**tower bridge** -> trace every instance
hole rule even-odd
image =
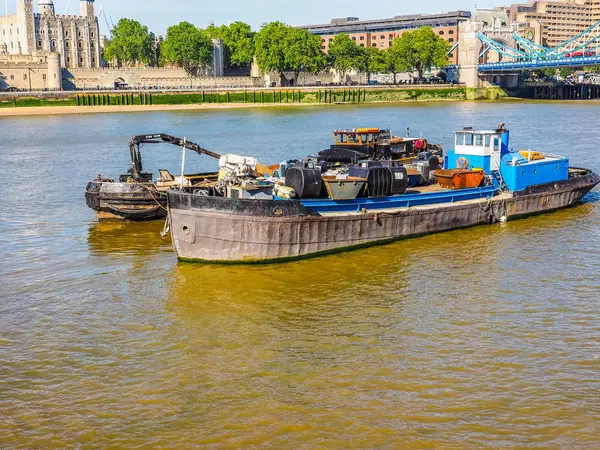
[[[578,67],[600,65],[600,20],[583,32],[552,48],[544,46],[520,36],[519,24],[509,23],[508,17],[503,11],[478,11],[470,21],[462,23],[458,46],[459,54],[459,71],[460,81],[473,88],[484,87],[492,83],[508,88],[514,88],[518,86],[520,73],[524,70],[534,70],[550,68]]]

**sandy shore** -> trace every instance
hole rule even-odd
[[[207,103],[203,104],[173,105],[141,105],[119,106],[61,106],[0,108],[0,117],[28,116],[35,115],[89,114],[106,113],[119,113],[167,111],[194,110],[218,110],[248,108],[280,108],[318,106],[318,104],[301,104],[297,103],[293,104],[261,104],[231,103],[222,104],[218,103]]]

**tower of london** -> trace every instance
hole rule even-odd
[[[95,15],[94,0],[80,0],[80,15],[61,15],[56,13],[54,4],[52,0],[39,0],[36,13],[33,0],[17,0],[17,15],[0,16],[0,53],[12,55],[46,55],[50,53],[60,53],[61,66],[67,68],[98,68],[102,65],[98,19]]]

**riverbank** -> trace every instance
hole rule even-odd
[[[314,104],[310,103],[302,104],[283,104],[271,103],[259,104],[230,103],[226,104],[198,104],[176,105],[137,105],[121,106],[117,107],[113,106],[88,106],[84,107],[70,106],[63,106],[58,108],[53,106],[0,108],[0,117],[9,117],[51,115],[77,115],[88,114],[121,113],[177,111],[225,110],[244,109],[255,109],[280,108],[284,109],[326,106],[333,106],[330,104],[318,103]],[[378,105],[428,103],[441,102],[445,103],[459,101],[457,100],[443,100],[415,101],[405,100],[407,101],[385,102],[371,102],[368,104],[373,106]]]
[[[287,106],[377,103],[384,103],[464,100],[468,98],[469,91],[463,86],[435,85],[418,86],[382,87],[378,86],[360,87],[340,87],[288,89],[279,88],[247,90],[157,91],[148,91],[126,92],[118,91],[96,92],[52,92],[0,94],[0,116],[39,114],[68,113],[152,111],[187,109],[201,109]]]

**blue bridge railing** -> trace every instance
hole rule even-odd
[[[596,56],[578,57],[567,57],[551,59],[541,59],[543,58],[520,61],[513,61],[494,63],[481,64],[477,67],[479,72],[515,71],[515,70],[532,69],[536,70],[538,69],[558,67],[580,67],[585,66],[600,65],[600,55],[594,55]]]

